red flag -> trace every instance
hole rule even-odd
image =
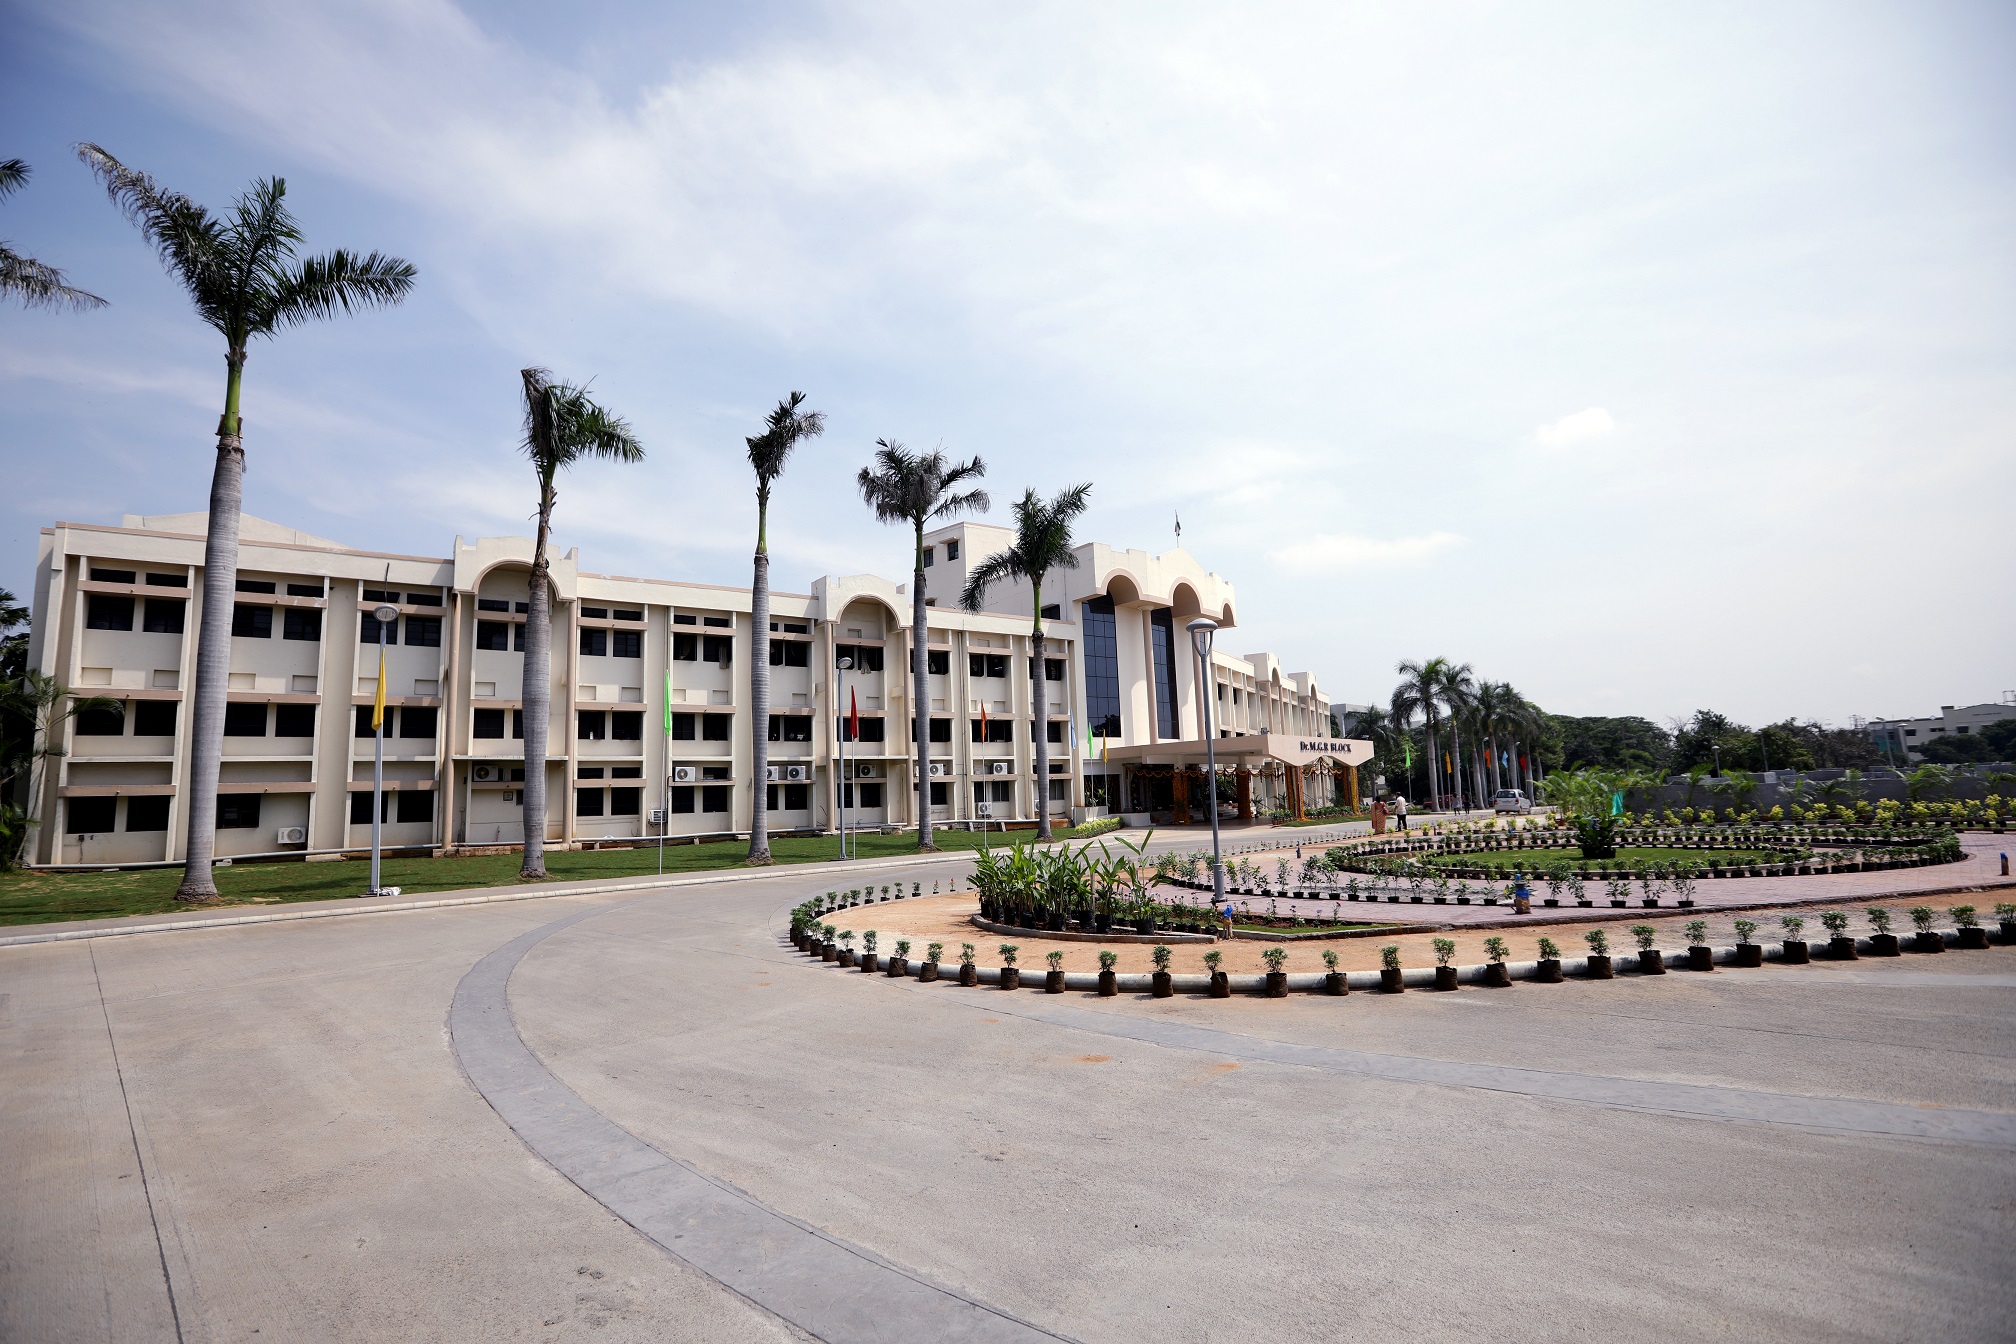
[[[988,724],[988,719],[984,701],[980,704],[980,715],[981,741],[987,740]]]
[[[850,687],[850,712],[848,718],[848,741],[859,741],[859,721],[858,704],[854,690]]]

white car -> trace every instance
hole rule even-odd
[[[1514,789],[1501,789],[1494,796],[1494,812],[1520,814],[1530,812],[1534,804],[1522,791]]]

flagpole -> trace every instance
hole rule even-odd
[[[379,624],[380,659],[373,711],[374,749],[374,770],[371,829],[372,845],[369,895],[376,896],[382,892],[381,871],[381,830],[383,810],[383,753],[387,633],[399,615],[397,608],[390,605],[380,605],[372,612]]]
[[[661,725],[663,733],[663,749],[661,755],[661,788],[660,833],[658,840],[658,874],[663,875],[664,844],[669,824],[669,786],[671,771],[671,676],[668,664],[664,678]]]

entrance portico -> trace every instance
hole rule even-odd
[[[1327,777],[1332,781],[1333,802],[1358,806],[1357,766],[1371,759],[1374,744],[1365,740],[1299,736],[1264,732],[1216,739],[1208,745],[1203,739],[1186,739],[1108,748],[1104,763],[1122,767],[1124,806],[1111,809],[1129,813],[1169,811],[1177,825],[1191,822],[1193,796],[1199,811],[1211,804],[1216,790],[1204,779],[1212,755],[1220,776],[1231,775],[1236,783],[1239,819],[1254,818],[1253,781],[1259,779],[1266,796],[1280,788],[1279,803],[1297,820],[1307,817],[1310,782]]]

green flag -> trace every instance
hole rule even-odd
[[[663,703],[663,732],[666,737],[670,737],[672,730],[672,680],[669,668],[665,671]]]

